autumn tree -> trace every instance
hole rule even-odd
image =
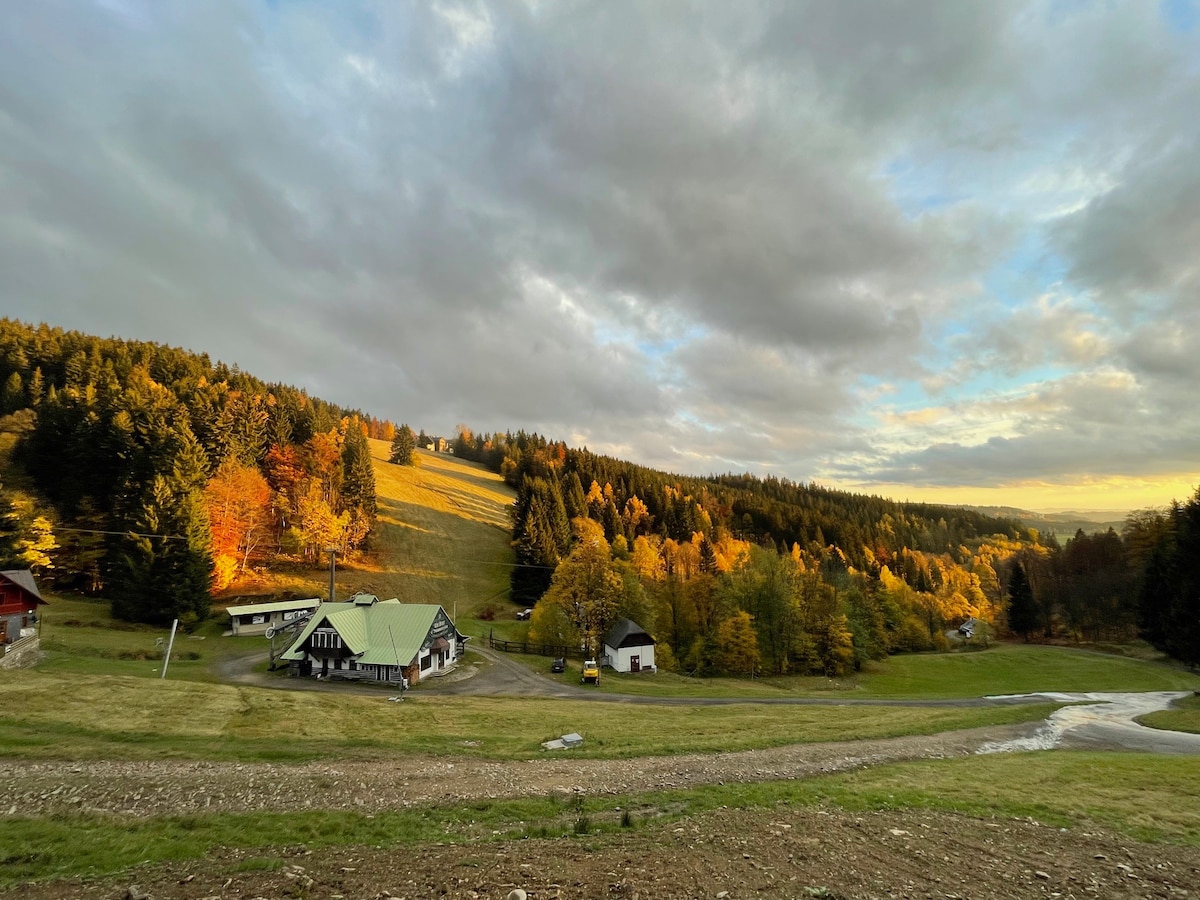
[[[211,532],[211,548],[214,564],[214,588],[221,591],[232,582],[238,572],[244,573],[251,556],[261,544],[271,523],[270,486],[256,466],[245,465],[231,454],[219,467],[205,487],[205,500]]]
[[[717,642],[719,649],[717,660],[718,668],[726,674],[735,675],[751,675],[759,668],[760,656],[757,637],[750,614],[744,611],[740,611],[720,624],[717,635]]]
[[[612,560],[609,546],[600,527],[589,519],[576,519],[577,542],[575,547],[554,571],[550,587],[539,606],[560,607],[573,630],[572,634],[590,653],[598,650],[600,641],[614,620],[622,598],[624,583]]]
[[[55,525],[43,507],[30,495],[23,491],[8,491],[0,488],[0,568],[29,568],[37,575],[55,567],[53,552],[59,548],[55,533]]]

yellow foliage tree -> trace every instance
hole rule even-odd
[[[599,524],[587,518],[576,518],[573,523],[577,541],[573,551],[556,567],[550,587],[535,609],[538,615],[537,622],[531,621],[531,635],[537,640],[546,640],[550,625],[561,631],[564,618],[572,633],[589,652],[597,652],[599,643],[615,616],[623,591],[623,581],[613,564],[609,545]]]
[[[729,675],[750,675],[759,669],[760,655],[757,636],[752,623],[752,617],[748,612],[740,611],[720,624],[717,631],[718,654],[717,663],[720,670]]]

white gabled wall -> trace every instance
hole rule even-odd
[[[618,672],[629,672],[631,668],[631,657],[638,656],[641,669],[653,668],[655,664],[654,659],[654,645],[649,645],[619,648],[614,648],[606,644],[604,648],[605,654],[614,670]]]

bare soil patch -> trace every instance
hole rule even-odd
[[[214,849],[204,860],[141,868],[118,877],[18,885],[0,895],[45,900],[52,898],[160,898],[404,897],[505,898],[517,887],[536,900],[554,897],[606,898],[875,897],[1186,897],[1200,893],[1200,857],[1195,848],[1141,843],[1096,827],[1060,829],[1029,820],[991,819],[912,810],[863,813],[782,807],[772,810],[725,809],[681,820],[658,820],[656,810],[634,809],[630,830],[553,839],[487,840],[472,844],[265,850]],[[884,740],[795,746],[739,753],[593,761],[564,755],[517,763],[415,756],[375,763],[325,761],[301,766],[194,762],[0,762],[0,779],[16,788],[3,812],[12,815],[52,816],[74,812],[104,812],[125,818],[210,812],[348,810],[360,813],[538,794],[619,795],[728,782],[791,779],[909,759],[963,755],[1020,727],[1016,726]]]
[[[19,886],[7,894],[37,900],[68,898],[238,898],[506,898],[518,887],[530,898],[676,898],[821,897],[834,898],[935,897],[939,898],[1080,897],[1128,898],[1194,896],[1200,885],[1200,862],[1193,848],[1142,844],[1087,828],[1065,831],[1027,820],[982,820],[941,813],[900,812],[848,813],[843,810],[725,810],[665,825],[643,825],[627,833],[569,838],[393,848],[287,849],[270,861],[258,853],[219,849],[202,861],[142,869],[121,877],[90,882],[75,880]],[[278,866],[270,871],[256,870],[262,863]]]

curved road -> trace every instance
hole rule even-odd
[[[1152,729],[1138,724],[1135,719],[1150,712],[1168,708],[1176,700],[1188,696],[1188,692],[1107,693],[1043,693],[956,699],[899,700],[777,697],[751,698],[685,698],[612,694],[551,680],[502,653],[477,645],[471,649],[482,661],[470,658],[445,676],[424,679],[416,690],[419,694],[443,696],[525,696],[653,705],[704,706],[745,704],[788,705],[963,707],[1026,703],[1040,699],[1077,705],[1065,706],[1040,723],[1031,723],[1015,738],[983,744],[980,753],[1009,752],[1059,748],[1131,750],[1172,754],[1200,754],[1200,735]],[[253,672],[265,655],[261,650],[220,660],[215,669],[225,682],[280,689],[329,691],[380,696],[380,687],[368,684],[318,682],[312,679],[294,679]]]

